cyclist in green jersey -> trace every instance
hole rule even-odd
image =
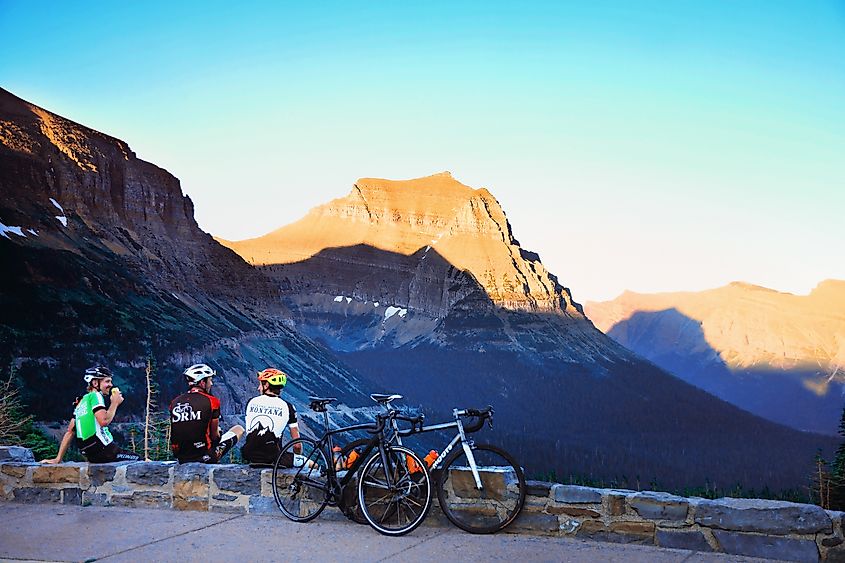
[[[119,461],[136,461],[140,459],[140,455],[123,451],[118,448],[107,426],[114,418],[117,408],[124,400],[122,394],[112,383],[112,374],[108,368],[97,366],[86,370],[84,380],[88,384],[87,393],[77,403],[56,457],[43,460],[42,463],[59,464],[75,436],[78,448],[90,463],[105,463]],[[110,395],[110,403],[108,408],[105,407],[104,395]]]

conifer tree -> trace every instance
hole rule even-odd
[[[831,465],[831,497],[832,509],[841,510],[845,505],[845,407],[841,417],[838,432],[843,441],[838,447]]]

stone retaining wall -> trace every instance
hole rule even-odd
[[[603,489],[530,481],[525,507],[508,532],[584,538],[602,541],[645,544],[698,551],[717,552],[794,561],[845,561],[841,512],[826,511],[818,506],[752,499],[716,499],[684,498],[658,492]],[[178,464],[174,462],[142,462],[107,464],[67,463],[59,465],[40,465],[31,461],[11,461],[8,449],[0,448],[0,501],[12,502],[134,507],[281,515],[273,498],[270,469],[254,469],[240,465]],[[435,506],[429,520],[435,525],[447,525],[434,500]],[[320,518],[343,518],[339,511],[328,508]]]

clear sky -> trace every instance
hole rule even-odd
[[[33,103],[127,141],[139,156],[173,172],[194,201],[199,224],[214,235],[232,239],[255,237],[302,217],[311,207],[346,194],[358,177],[412,178],[447,170],[467,185],[487,188],[500,200],[523,247],[535,251],[579,301],[609,299],[624,291],[698,290],[740,280],[803,294],[823,278],[845,278],[845,1],[799,1],[513,2],[264,2],[49,2],[0,0],[0,85]]]

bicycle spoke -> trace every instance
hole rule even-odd
[[[408,532],[418,526],[424,519],[430,507],[430,480],[425,468],[411,474],[410,467],[414,464],[424,468],[424,462],[414,453],[403,446],[389,446],[386,451],[386,458],[371,458],[364,466],[359,490],[362,512],[369,523],[379,532],[389,535],[400,535]],[[393,485],[387,486],[389,480]],[[379,495],[376,490],[383,491]]]
[[[476,445],[471,451],[481,484],[479,488],[472,470],[472,464],[463,450],[457,450],[445,460],[441,476],[438,482],[438,498],[444,513],[456,526],[473,533],[491,533],[502,529],[515,519],[521,509],[524,502],[526,486],[522,472],[508,453],[494,446],[484,445]]]

